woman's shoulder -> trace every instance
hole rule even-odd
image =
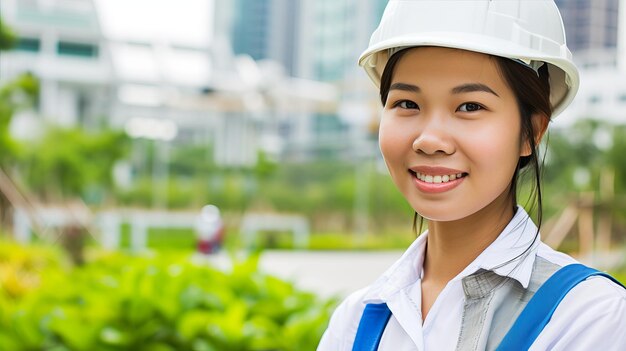
[[[596,275],[588,278],[577,285],[567,294],[562,303],[565,308],[576,309],[580,313],[593,315],[594,314],[607,316],[613,313],[620,315],[626,327],[626,288],[605,276],[600,275]]]
[[[567,296],[584,295],[582,296],[578,296],[578,300],[586,298],[594,299],[597,295],[606,298],[608,294],[616,298],[626,298],[626,289],[605,276],[593,276],[575,286]],[[572,257],[564,253],[557,251],[542,243],[536,255],[546,260],[556,266],[563,267],[572,264],[581,263]]]
[[[344,299],[336,309],[335,314],[339,314],[345,317],[356,317],[360,318],[365,306],[365,300],[367,293],[371,290],[370,286],[366,287],[351,293]]]
[[[547,245],[541,241],[536,255],[560,267],[565,266],[571,264],[580,263],[576,259],[562,252],[553,249]]]
[[[578,350],[600,349],[609,350],[626,350],[626,344],[626,315],[626,289],[605,276],[592,276],[583,281],[570,290],[556,309],[550,321],[535,343],[536,346],[549,344],[551,348],[557,349]],[[537,255],[559,266],[564,266],[578,262],[569,256],[542,245]]]
[[[567,350],[582,350],[601,349],[605,351],[612,350],[626,350],[626,301],[626,289],[607,278],[602,276],[593,276],[580,283],[569,292],[558,306],[548,324],[537,340],[535,345],[540,344],[551,345],[552,349]]]
[[[338,306],[331,317],[327,328],[318,347],[318,351],[351,349],[345,345],[351,345],[356,335],[361,316],[365,307],[365,297],[370,288],[367,287],[356,291],[347,296]]]

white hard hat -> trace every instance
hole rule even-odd
[[[563,23],[557,7],[553,0],[389,0],[378,28],[372,34],[369,46],[359,59],[359,65],[363,67],[375,84],[379,86],[382,73],[389,57],[400,48],[420,46],[435,46],[461,49],[519,60],[534,68],[541,63],[547,63],[550,77],[551,102],[553,107],[553,116],[557,115],[567,107],[574,97],[579,87],[579,74],[566,43]]]

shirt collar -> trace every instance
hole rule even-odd
[[[481,269],[492,271],[499,275],[509,277],[519,281],[524,288],[528,287],[536,253],[540,240],[537,229],[527,212],[519,205],[513,218],[493,243],[489,246],[471,263],[452,280],[459,280],[476,272]],[[383,275],[372,284],[364,297],[364,302],[384,302],[393,294],[416,282],[421,277],[428,232],[426,231],[412,243],[399,260],[394,263]]]
[[[524,288],[528,287],[540,238],[537,228],[528,214],[521,206],[518,206],[515,215],[505,228],[492,244],[488,247],[454,279],[461,279],[476,272],[477,270],[482,269],[492,271],[501,276],[505,276],[517,280]]]
[[[414,283],[420,278],[423,265],[424,256],[427,238],[427,230],[417,238],[409,247],[401,257],[372,284],[364,297],[365,303],[374,302],[380,302],[387,301],[390,296],[397,292]]]

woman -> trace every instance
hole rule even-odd
[[[513,324],[540,287],[561,268],[576,263],[571,257],[553,250],[541,242],[538,228],[541,223],[541,193],[537,147],[551,120],[571,102],[578,88],[578,74],[565,43],[563,25],[557,8],[552,0],[400,1],[391,0],[360,63],[379,88],[383,110],[379,134],[380,148],[394,183],[419,216],[428,219],[428,227],[389,270],[372,285],[349,296],[336,310],[318,348],[322,351],[360,350],[355,341],[365,334],[363,325],[372,322],[380,324],[379,336],[369,350],[493,350],[499,346],[508,332],[516,329]],[[566,350],[626,350],[626,290],[606,277],[594,275],[575,285],[564,297],[545,326],[538,329],[536,338],[525,337],[529,346],[507,344],[499,349]],[[518,178],[524,170],[534,179],[538,217],[538,227],[517,201]],[[371,317],[365,306],[382,306],[389,313],[383,317]]]

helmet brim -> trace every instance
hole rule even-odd
[[[532,50],[527,47],[502,39],[486,38],[478,34],[468,33],[432,32],[398,36],[378,43],[369,47],[359,58],[359,65],[364,68],[366,72],[375,85],[379,87],[382,74],[388,60],[390,49],[431,46],[451,48],[476,52],[496,56],[527,61],[539,61],[548,64],[550,79],[550,100],[553,107],[552,118],[556,117],[571,103],[579,87],[579,76],[578,71],[571,60],[571,54],[565,45],[551,49],[559,55],[546,55],[545,51]]]

